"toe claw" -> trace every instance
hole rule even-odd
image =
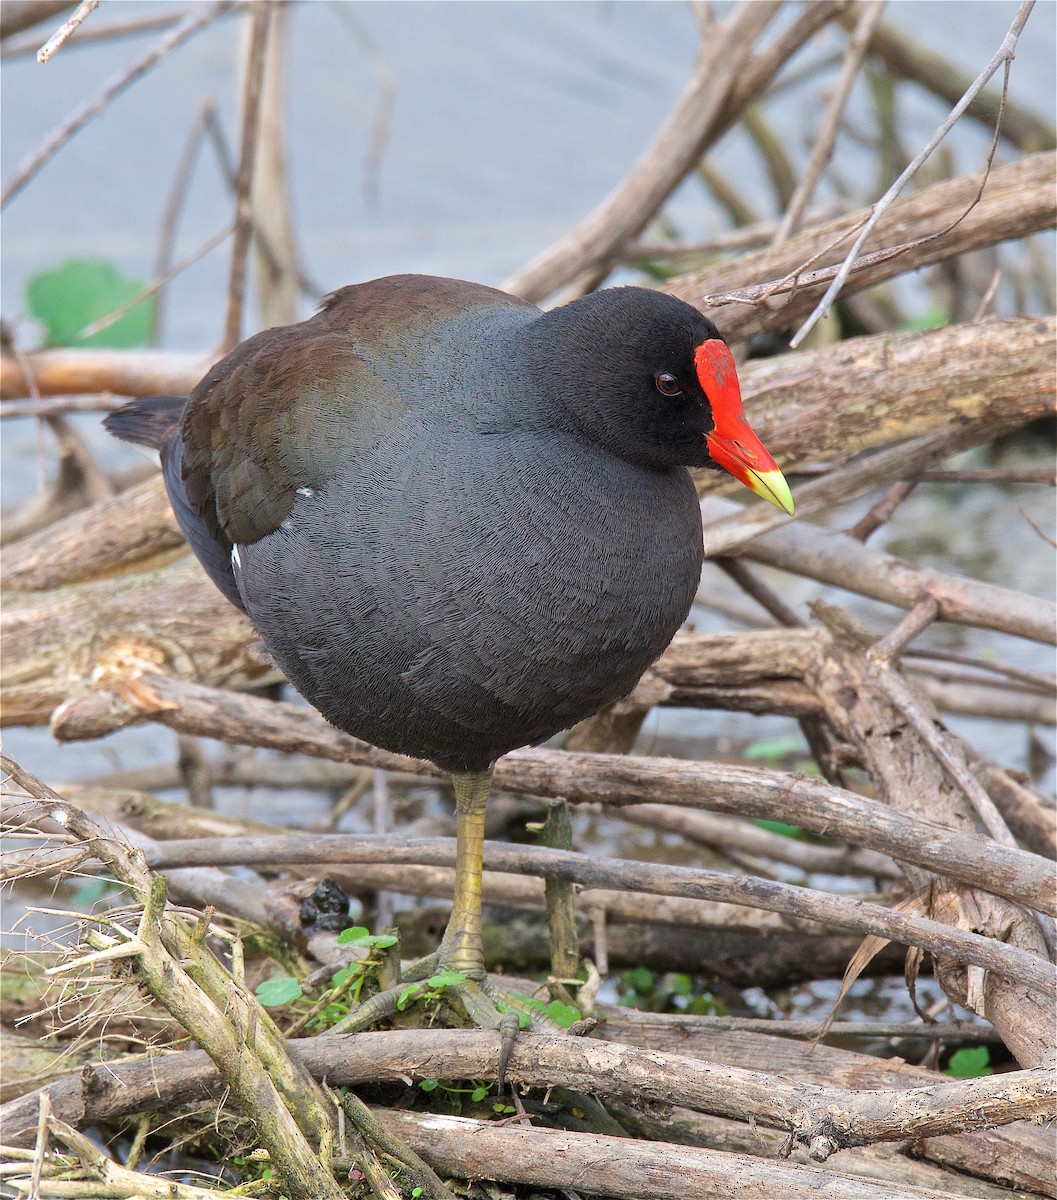
[[[502,1014],[498,1027],[501,1039],[499,1058],[497,1070],[497,1093],[502,1096],[505,1084],[506,1071],[520,1025],[518,1017],[514,1011]]]

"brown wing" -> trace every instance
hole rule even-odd
[[[192,393],[181,425],[183,479],[189,504],[199,513],[210,535],[224,543],[252,543],[277,529],[292,510],[299,488],[317,488],[404,412],[408,403],[387,378],[386,364],[432,334],[445,320],[476,306],[532,306],[505,293],[467,282],[406,274],[343,288],[327,297],[320,312],[301,324],[264,331],[245,341],[209,372]]]

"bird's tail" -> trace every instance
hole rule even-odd
[[[156,396],[136,399],[107,415],[102,423],[110,433],[121,440],[160,449],[177,426],[186,403],[186,397],[172,396]]]

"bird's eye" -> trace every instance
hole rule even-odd
[[[681,394],[682,389],[678,380],[673,374],[662,372],[655,375],[655,384],[659,392],[666,396],[673,397]]]

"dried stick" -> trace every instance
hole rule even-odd
[[[736,80],[750,54],[752,46],[781,7],[772,0],[743,0],[726,20],[714,28],[702,42],[691,78],[652,144],[613,195],[555,245],[503,282],[502,289],[536,301],[588,270],[610,262],[629,239],[637,235],[702,154],[721,112],[726,111]]]
[[[827,163],[831,157],[846,104],[870,40],[884,12],[884,3],[873,2],[863,7],[841,66],[840,73],[817,136],[807,167],[786,209],[774,238],[776,244],[783,242],[799,227],[802,216]]]
[[[82,0],[75,11],[37,53],[37,61],[42,64],[48,62],[53,55],[70,37],[82,22],[98,5],[101,0]]]
[[[94,42],[171,27],[176,24],[186,16],[186,10],[179,10],[174,13],[98,25],[80,30],[75,46],[81,46]],[[28,37],[19,41],[8,41],[4,34],[4,43],[0,54],[0,58],[12,58],[36,53],[39,42],[38,37]],[[41,9],[47,6],[41,0],[27,0],[31,4]],[[57,6],[61,9],[71,7],[69,0],[65,0]],[[11,0],[5,0],[4,9],[11,7]]]
[[[1046,911],[1054,909],[1052,865],[1037,856],[894,813],[882,806],[817,780],[763,769],[667,759],[581,754],[536,749],[516,751],[504,757],[497,766],[496,786],[540,795],[565,797],[571,801],[618,805],[662,801],[688,807],[707,807],[735,815],[787,820],[969,883],[986,877],[990,888]],[[139,703],[153,709],[152,718],[180,731],[270,748],[300,751],[344,761],[438,775],[433,766],[378,750],[327,725],[317,714],[298,706],[210,689],[174,677],[144,674],[139,681]]]
[[[117,397],[108,392],[75,395],[53,396],[43,399],[20,401],[7,401],[0,404],[0,418],[41,417],[85,412],[102,413],[109,412],[127,402],[125,398]]]
[[[861,901],[849,904],[841,897],[752,877],[739,877],[705,870],[599,858],[588,859],[578,853],[543,847],[512,847],[501,843],[485,842],[485,859],[489,868],[519,874],[543,874],[545,878],[564,880],[586,887],[621,888],[655,894],[718,900],[806,917],[865,934],[876,934],[1001,972],[1045,994],[1057,981],[1053,965],[1037,957],[932,921]],[[283,837],[216,838],[190,844],[175,840],[148,851],[146,860],[158,871],[191,862],[247,865],[284,862],[412,862],[449,866],[454,864],[453,839],[405,839],[332,835],[287,835]],[[1045,908],[1054,909],[1053,897],[1041,897]],[[1051,877],[1051,865],[1040,859]]]
[[[891,75],[913,81],[953,106],[972,84],[972,78],[952,61],[936,51],[917,42],[901,28],[883,21],[871,37],[869,53],[877,56]],[[1003,111],[1001,135],[1022,151],[1029,153],[1054,148],[1057,143],[1057,130],[1039,115],[992,90],[984,89],[976,95],[964,114],[993,130],[998,122],[999,111]],[[854,26],[860,5],[838,15],[837,20],[849,30]]]
[[[875,242],[886,248],[858,259],[845,289],[846,294],[960,254],[1052,227],[1055,221],[1054,178],[1057,159],[1048,151],[991,169],[986,189],[973,207],[985,176],[983,171],[934,184],[894,203],[875,230]],[[837,249],[869,220],[869,208],[803,230],[778,248],[771,247],[677,277],[662,288],[709,313],[728,339],[743,341],[759,330],[784,328],[811,311],[825,283],[833,279],[841,259]],[[942,239],[933,236],[937,230],[950,229]],[[778,296],[786,296],[782,304],[773,303]]]
[[[875,226],[905,186],[947,134],[971,102],[1001,65],[1011,63],[1019,35],[1034,5],[1034,0],[1023,0],[1017,15],[998,50],[981,73],[965,93],[929,141],[875,205],[824,296],[790,341],[790,346],[795,349],[826,313],[839,293],[861,249]]]
[[[941,732],[922,710],[912,690],[892,666],[892,659],[901,653],[902,648],[938,616],[939,606],[934,598],[925,594],[898,625],[865,653],[866,661],[874,678],[893,704],[905,717],[955,782],[962,790],[992,838],[1007,845],[1016,846],[1016,841],[994,803],[969,769],[952,750]]]
[[[247,57],[243,90],[240,158],[235,181],[236,202],[234,239],[229,277],[228,302],[222,345],[228,351],[240,341],[244,292],[246,283],[246,267],[253,224],[252,188],[258,144],[258,133],[265,59],[274,13],[270,0],[256,0],[251,9],[250,39]]]
[[[848,535],[793,521],[738,546],[741,556],[889,603],[909,610],[925,591],[939,601],[941,619],[996,630],[1052,644],[1054,633],[1051,604],[995,585],[946,574],[890,556],[866,546]],[[705,497],[701,506],[706,521],[742,510],[738,504],[719,497]]]
[[[916,480],[903,480],[891,485],[880,499],[874,503],[864,515],[847,530],[848,535],[864,543],[880,528],[889,521],[897,509],[916,487]]]
[[[526,1032],[517,1038],[507,1076],[523,1086],[544,1088],[554,1085],[640,1103],[644,1100],[749,1120],[789,1131],[793,1143],[805,1146],[820,1162],[839,1149],[885,1141],[900,1141],[996,1126],[1023,1119],[1054,1116],[1057,1088],[1051,1068],[1039,1067],[968,1080],[935,1082],[907,1089],[859,1090],[786,1080],[773,1074],[610,1042]],[[404,1030],[302,1039],[289,1043],[290,1053],[314,1075],[325,1075],[332,1086],[404,1081],[427,1076],[440,1079],[495,1078],[495,1039],[490,1033],[465,1030]],[[86,1124],[209,1095],[219,1081],[207,1057],[199,1051],[182,1051],[146,1064],[113,1065],[114,1083],[104,1083],[98,1069],[88,1085],[77,1074],[47,1086],[53,1110],[60,1118]],[[2,1106],[6,1138],[17,1145],[36,1132],[37,1097],[31,1095]]]
[[[42,141],[19,166],[0,196],[0,207],[4,206],[71,137],[90,120],[104,110],[114,98],[189,38],[212,22],[218,15],[230,6],[232,0],[215,0],[207,5],[195,6],[173,31],[161,40],[150,50],[110,80],[97,95],[85,102],[49,134]]]
[[[9,0],[0,7],[0,36],[4,41],[22,31],[31,28],[55,15],[73,7],[72,0]],[[36,38],[33,45],[37,44]]]
[[[125,945],[115,941],[101,951],[104,957],[132,956],[149,991],[173,1014],[210,1055],[245,1112],[251,1115],[286,1187],[303,1200],[341,1200],[341,1191],[318,1157],[330,1140],[330,1125],[324,1098],[302,1069],[288,1059],[283,1038],[258,1002],[228,973],[202,941],[207,926],[197,932],[167,910],[165,882],[148,871],[139,854],[106,834],[104,829],[5,755],[0,760],[4,774],[42,801],[36,818],[30,805],[26,817],[54,822],[83,841],[117,878],[146,901],[136,933],[125,931]]]

